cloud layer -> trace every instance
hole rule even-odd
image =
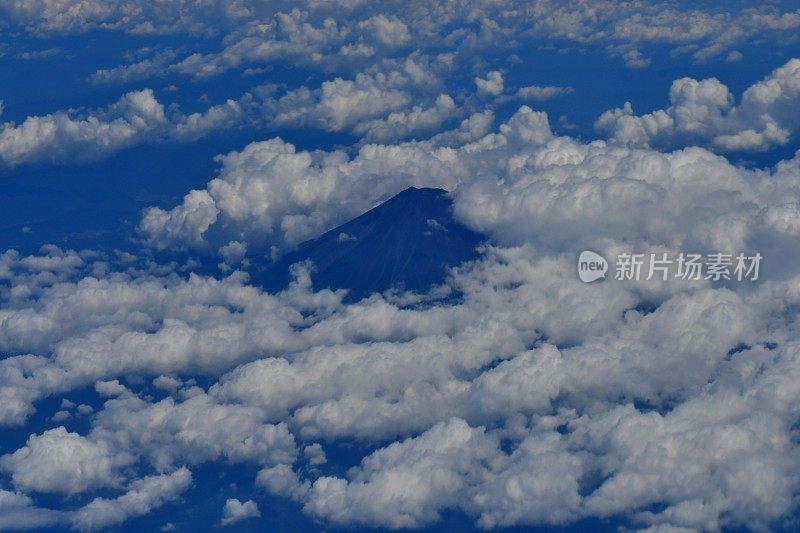
[[[600,2],[278,2],[39,0],[0,1],[7,29],[41,39],[124,33],[129,37],[177,35],[184,45],[143,47],[85,73],[87,85],[120,93],[94,108],[63,109],[0,125],[0,160],[6,173],[21,165],[89,163],[144,144],[190,142],[238,126],[271,131],[217,158],[212,179],[170,206],[152,206],[143,211],[131,251],[70,250],[47,244],[34,254],[0,251],[0,425],[23,436],[0,452],[0,529],[70,528],[88,532],[111,527],[187,498],[200,471],[211,463],[245,472],[236,487],[221,484],[214,524],[235,527],[267,515],[265,495],[291,502],[322,527],[420,528],[459,512],[478,528],[569,525],[585,519],[618,519],[626,528],[659,531],[769,530],[795,527],[800,481],[796,407],[800,398],[800,252],[800,151],[766,169],[736,164],[741,153],[794,149],[800,116],[800,60],[793,58],[736,96],[718,79],[675,79],[665,108],[637,116],[630,104],[602,113],[594,125],[601,138],[563,134],[570,125],[526,104],[585,96],[562,80],[519,80],[513,69],[519,50],[555,44],[595,50],[628,68],[649,68],[662,49],[695,62],[739,61],[756,38],[771,46],[789,41],[800,25],[800,12],[773,7],[685,9],[672,4]],[[478,259],[450,270],[442,285],[423,295],[390,291],[346,304],[346,292],[314,288],[314,264],[293,264],[288,287],[273,294],[252,283],[249,271],[377,205],[409,186],[447,188],[458,220],[488,237]],[[610,259],[621,253],[761,253],[765,259],[759,282],[606,281],[584,285],[575,274],[576,257],[587,248]],[[176,92],[226,86],[234,75],[238,92],[190,114],[138,82]],[[297,129],[337,135],[320,150],[288,141]],[[46,61],[56,47],[14,54],[14,58]],[[190,258],[196,253],[220,257],[217,271]],[[337,462],[343,445],[357,456],[350,469]],[[154,250],[168,250],[176,261],[158,264]]]
[[[128,92],[116,102],[108,107],[91,111],[81,110],[67,110],[41,116],[30,116],[19,125],[11,122],[0,125],[0,162],[11,167],[24,163],[42,163],[87,162],[105,158],[123,149],[143,143],[172,140],[181,141],[193,140],[205,136],[211,131],[236,124],[244,114],[240,104],[232,100],[220,105],[213,106],[203,113],[196,113],[186,116],[177,111],[168,116],[163,105],[156,99],[152,89]]]
[[[179,221],[195,240],[163,241],[201,245],[216,232],[227,240],[265,234],[276,247],[310,236],[410,184],[451,187],[458,217],[493,239],[481,260],[453,271],[444,289],[462,297],[443,303],[434,292],[412,306],[387,294],[344,305],[343,293],[313,292],[307,267],[295,267],[293,285],[273,295],[250,286],[243,271],[218,280],[126,258],[46,248],[37,256],[3,255],[4,305],[1,318],[3,423],[20,424],[33,413],[36,399],[93,385],[106,399],[85,435],[56,428],[31,436],[26,445],[0,459],[14,492],[8,503],[45,521],[54,512],[27,504],[23,494],[53,491],[81,494],[104,486],[121,492],[117,499],[100,499],[64,518],[88,530],[165,503],[187,485],[183,469],[215,460],[252,465],[255,484],[274,495],[298,501],[308,515],[333,525],[417,527],[436,522],[445,509],[460,509],[482,527],[567,523],[590,517],[626,516],[636,526],[696,528],[770,527],[791,514],[800,482],[791,467],[799,452],[793,437],[798,347],[794,334],[798,296],[797,257],[775,254],[795,238],[797,156],[768,171],[743,169],[700,147],[667,153],[597,141],[587,143],[553,134],[545,114],[524,107],[494,131],[470,140],[363,146],[355,158],[336,152],[303,152],[278,139],[253,144],[222,159],[222,174],[198,195],[214,216],[194,218],[179,211],[146,213],[143,221]],[[773,265],[757,284],[714,285],[707,281],[580,283],[573,271],[578,250],[587,245],[609,256],[621,251],[760,250]],[[340,439],[374,443],[377,448],[346,474],[325,471],[324,448]],[[55,469],[47,464],[66,449],[71,461],[90,461],[92,469]],[[223,511],[223,522],[256,514],[242,501]],[[157,481],[161,490],[137,508],[128,502]],[[160,392],[156,398],[137,391],[150,380]],[[154,231],[151,238],[182,239],[181,230],[169,236]],[[211,386],[200,387],[188,376],[205,376]]]
[[[713,78],[700,81],[689,78],[675,79],[670,90],[671,107],[640,116],[634,115],[629,102],[622,108],[606,112],[597,121],[596,128],[606,133],[616,141],[629,145],[670,147],[701,144],[722,152],[763,151],[787,144],[796,132],[798,122],[797,103],[800,92],[800,60],[793,59],[744,92],[739,105],[734,105],[733,96],[725,85]]]

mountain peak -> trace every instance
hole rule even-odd
[[[483,237],[467,228],[453,218],[452,200],[444,189],[409,187],[372,209],[348,222],[329,231],[318,238],[301,244],[296,251],[288,255],[271,268],[262,281],[266,288],[276,289],[275,283],[285,284],[289,264],[310,259],[316,267],[312,277],[315,289],[348,289],[348,300],[354,300],[392,288],[422,291],[444,281],[448,268],[477,257],[476,247],[483,241]]]

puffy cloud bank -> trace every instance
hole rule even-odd
[[[18,125],[12,122],[0,124],[0,162],[11,167],[24,163],[47,163],[84,162],[102,159],[121,150],[141,143],[171,140],[182,141],[197,139],[214,130],[237,123],[245,112],[237,101],[229,100],[224,104],[213,106],[203,113],[196,113],[186,116],[177,111],[168,116],[164,106],[156,99],[152,90],[146,89],[124,94],[118,101],[103,109],[91,110],[65,110],[41,116],[30,116]]]
[[[219,170],[206,186],[189,192],[173,207],[148,207],[138,224],[140,243],[155,249],[220,255],[219,277],[194,273],[196,262],[155,264],[150,253],[75,251],[47,245],[34,255],[0,252],[0,425],[23,436],[0,454],[0,530],[66,527],[86,532],[108,528],[188,498],[202,469],[211,463],[245,472],[236,493],[225,485],[214,523],[223,528],[261,517],[265,495],[290,502],[323,527],[419,528],[434,524],[446,513],[462,513],[478,527],[569,525],[585,519],[616,519],[627,528],[660,531],[794,528],[800,490],[797,407],[800,396],[800,250],[800,152],[770,168],[745,168],[720,155],[793,147],[800,121],[800,60],[792,59],[736,96],[717,79],[675,79],[665,108],[637,116],[630,105],[604,112],[595,123],[601,139],[587,140],[554,132],[547,114],[522,104],[569,96],[575,89],[546,79],[517,83],[512,60],[499,65],[490,56],[511,55],[521,44],[556,42],[596,48],[629,68],[649,67],[648,48],[662,45],[697,62],[742,60],[742,44],[788,40],[800,25],[800,12],[775,7],[686,9],[671,4],[602,2],[298,2],[205,1],[0,0],[6,27],[42,37],[115,31],[136,35],[182,34],[186,46],[142,48],[90,74],[91,84],[208,82],[228,74],[253,79],[282,63],[305,74],[298,79],[262,84],[191,115],[140,87],[97,109],[66,109],[0,125],[0,162],[7,169],[26,164],[88,162],[146,143],[189,142],[236,125],[315,129],[353,137],[351,147],[309,150],[275,136],[218,156]],[[291,285],[272,295],[252,283],[247,270],[366,211],[409,186],[449,189],[457,219],[489,238],[479,260],[458,267],[429,294],[386,293],[345,304],[345,292],[313,288],[313,264],[293,265]],[[611,258],[620,253],[762,253],[764,261],[759,282],[606,281],[584,285],[575,274],[576,258],[586,248]],[[353,446],[356,462],[346,471],[337,462],[340,446]],[[56,47],[14,56],[46,60]],[[510,116],[504,114],[509,101],[522,106]]]
[[[425,140],[393,144],[365,144],[352,156],[343,151],[304,151],[278,138],[250,144],[244,150],[220,156],[221,170],[205,189],[192,191],[173,209],[148,208],[138,227],[148,242],[158,248],[188,247],[215,251],[228,242],[246,243],[250,251],[286,250],[351,218],[409,186],[441,187],[452,191],[457,216],[470,226],[504,244],[532,243],[545,249],[560,252],[595,246],[613,248],[615,243],[651,249],[662,246],[706,250],[778,250],[787,245],[796,233],[797,194],[793,183],[798,160],[781,161],[772,171],[746,170],[705,149],[694,146],[671,152],[662,152],[649,147],[650,142],[621,142],[619,131],[613,140],[584,142],[553,133],[546,115],[525,106],[491,133],[492,114],[481,113],[464,120],[460,127]],[[798,60],[794,60],[746,91],[746,103],[771,88],[770,102],[796,102],[798,98],[775,79],[785,79]],[[670,113],[703,123],[705,115],[693,109],[670,108]],[[628,132],[627,118],[635,124],[649,121],[649,117],[616,116],[616,124]],[[703,91],[695,91],[693,103],[704,99]],[[614,113],[604,115],[599,121],[605,124]],[[775,112],[776,116],[791,118],[791,114]],[[748,130],[737,130],[745,138]]]
[[[31,257],[9,251],[0,256],[0,352],[0,423],[20,427],[36,413],[53,423],[1,458],[5,524],[67,524],[90,531],[170,503],[191,487],[192,469],[209,462],[249,466],[253,489],[294,501],[310,516],[331,526],[420,527],[436,522],[447,509],[463,512],[480,527],[568,524],[586,518],[622,517],[633,528],[771,528],[788,524],[800,492],[795,406],[800,398],[800,345],[796,335],[800,297],[799,257],[792,246],[800,229],[799,155],[768,170],[742,168],[701,147],[667,151],[600,140],[586,142],[552,133],[546,114],[525,107],[495,128],[490,113],[475,114],[455,129],[425,141],[363,145],[353,157],[341,151],[303,151],[277,138],[220,157],[220,175],[171,210],[149,209],[139,227],[152,245],[220,248],[228,268],[235,268],[246,250],[286,249],[359,213],[409,185],[444,187],[452,191],[457,218],[491,238],[481,259],[452,271],[444,286],[428,295],[376,295],[352,304],[343,303],[344,292],[314,291],[309,265],[294,266],[292,285],[273,295],[251,285],[244,269],[219,279],[187,273],[191,265],[158,265],[135,257],[46,248]],[[759,283],[620,281],[584,284],[575,275],[576,254],[586,247],[611,257],[619,252],[762,252],[765,263]],[[73,412],[72,393],[93,387],[102,400],[85,431],[69,431],[56,420]],[[326,448],[355,440],[371,450],[348,472],[328,468]],[[255,500],[230,498],[220,513],[220,526],[260,515]],[[88,503],[57,511],[35,504],[31,496],[48,493],[88,498]],[[62,415],[43,412],[39,399],[62,398]],[[92,496],[99,488],[116,495]]]
[[[243,94],[232,95],[223,103],[187,116],[158,102],[149,88],[123,94],[116,103],[96,110],[63,110],[0,126],[0,160],[6,167],[26,163],[67,163],[99,159],[141,143],[169,140],[190,141],[231,126],[286,128],[306,127],[350,134],[364,144],[426,138],[488,106],[515,99],[534,103],[570,94],[573,88],[551,85],[511,86],[504,65],[496,62],[499,52],[517,59],[513,52],[553,43],[599,48],[633,68],[646,67],[651,61],[640,48],[669,47],[674,55],[690,54],[696,63],[723,58],[741,60],[739,48],[756,40],[783,44],[800,25],[800,12],[775,7],[715,9],[686,9],[667,4],[600,2],[589,8],[584,1],[419,2],[299,2],[207,1],[200,6],[179,0],[157,2],[85,0],[0,0],[0,11],[10,27],[43,38],[99,32],[124,32],[137,36],[182,35],[187,44],[175,50],[167,46],[147,46],[123,55],[125,62],[96,70],[89,79],[96,84],[147,82],[152,88],[162,77],[181,85],[188,79],[202,83],[218,76],[257,76],[288,65],[294,70],[318,73],[304,81],[267,76]],[[715,80],[678,79],[671,90],[672,107],[637,117],[629,105],[609,112],[598,121],[597,128],[623,143],[664,148],[700,144],[722,153],[761,150],[786,144],[793,133],[797,106],[797,66],[790,63],[744,94],[741,105],[735,107],[727,88]],[[37,57],[37,52],[26,52],[18,57]],[[38,57],[46,57],[50,48],[38,51]],[[466,79],[472,92],[462,87]]]
[[[764,151],[787,144],[795,133],[800,117],[797,103],[800,96],[800,60],[793,59],[745,91],[739,104],[735,106],[733,96],[725,85],[713,78],[700,81],[689,78],[675,79],[670,90],[671,107],[639,116],[635,116],[629,102],[622,108],[606,112],[597,120],[596,129],[607,132],[615,141],[630,145],[667,147],[696,144],[704,144],[721,151]]]
[[[775,6],[701,6],[689,8],[669,3],[625,3],[605,1],[588,5],[580,0],[488,1],[431,3],[422,1],[393,1],[376,4],[349,1],[274,3],[266,4],[252,0],[208,1],[199,6],[184,0],[167,0],[156,4],[140,0],[127,0],[111,3],[100,0],[2,0],[0,10],[9,22],[40,36],[84,33],[94,30],[121,31],[136,35],[182,34],[209,37],[224,35],[220,51],[190,53],[176,60],[166,60],[170,70],[201,77],[213,76],[243,65],[268,63],[282,57],[320,70],[351,61],[379,61],[383,52],[402,51],[412,45],[433,49],[454,45],[459,54],[500,45],[505,47],[525,39],[547,39],[606,46],[610,55],[621,57],[629,66],[638,67],[650,63],[638,48],[650,44],[666,44],[700,62],[716,58],[741,59],[738,48],[757,38],[779,43],[800,26],[800,12]],[[130,64],[140,77],[157,75],[165,64]]]

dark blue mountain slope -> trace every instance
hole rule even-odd
[[[485,239],[456,221],[452,212],[452,201],[445,190],[413,187],[405,190],[355,219],[329,231],[318,238],[301,244],[297,249],[261,272],[253,268],[253,281],[272,291],[283,289],[289,280],[288,267],[294,263],[311,259],[315,266],[312,276],[314,288],[348,289],[348,301],[356,300],[375,292],[381,292],[391,288],[424,291],[444,281],[448,268],[478,257],[477,247]]]

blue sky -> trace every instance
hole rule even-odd
[[[800,284],[800,154],[800,12],[794,2],[657,2],[569,1],[337,2],[0,0],[0,449],[0,530],[307,530],[320,529],[700,531],[790,530],[795,528],[800,484],[797,432]],[[291,285],[271,294],[258,284],[263,272],[311,241],[410,187],[446,189],[453,207],[452,220],[486,238],[475,260],[448,272],[426,293],[389,291],[356,301],[314,283],[314,265],[298,265]],[[592,249],[610,260],[621,253],[762,253],[761,277],[751,282],[613,280],[584,285],[574,273],[580,251]]]

